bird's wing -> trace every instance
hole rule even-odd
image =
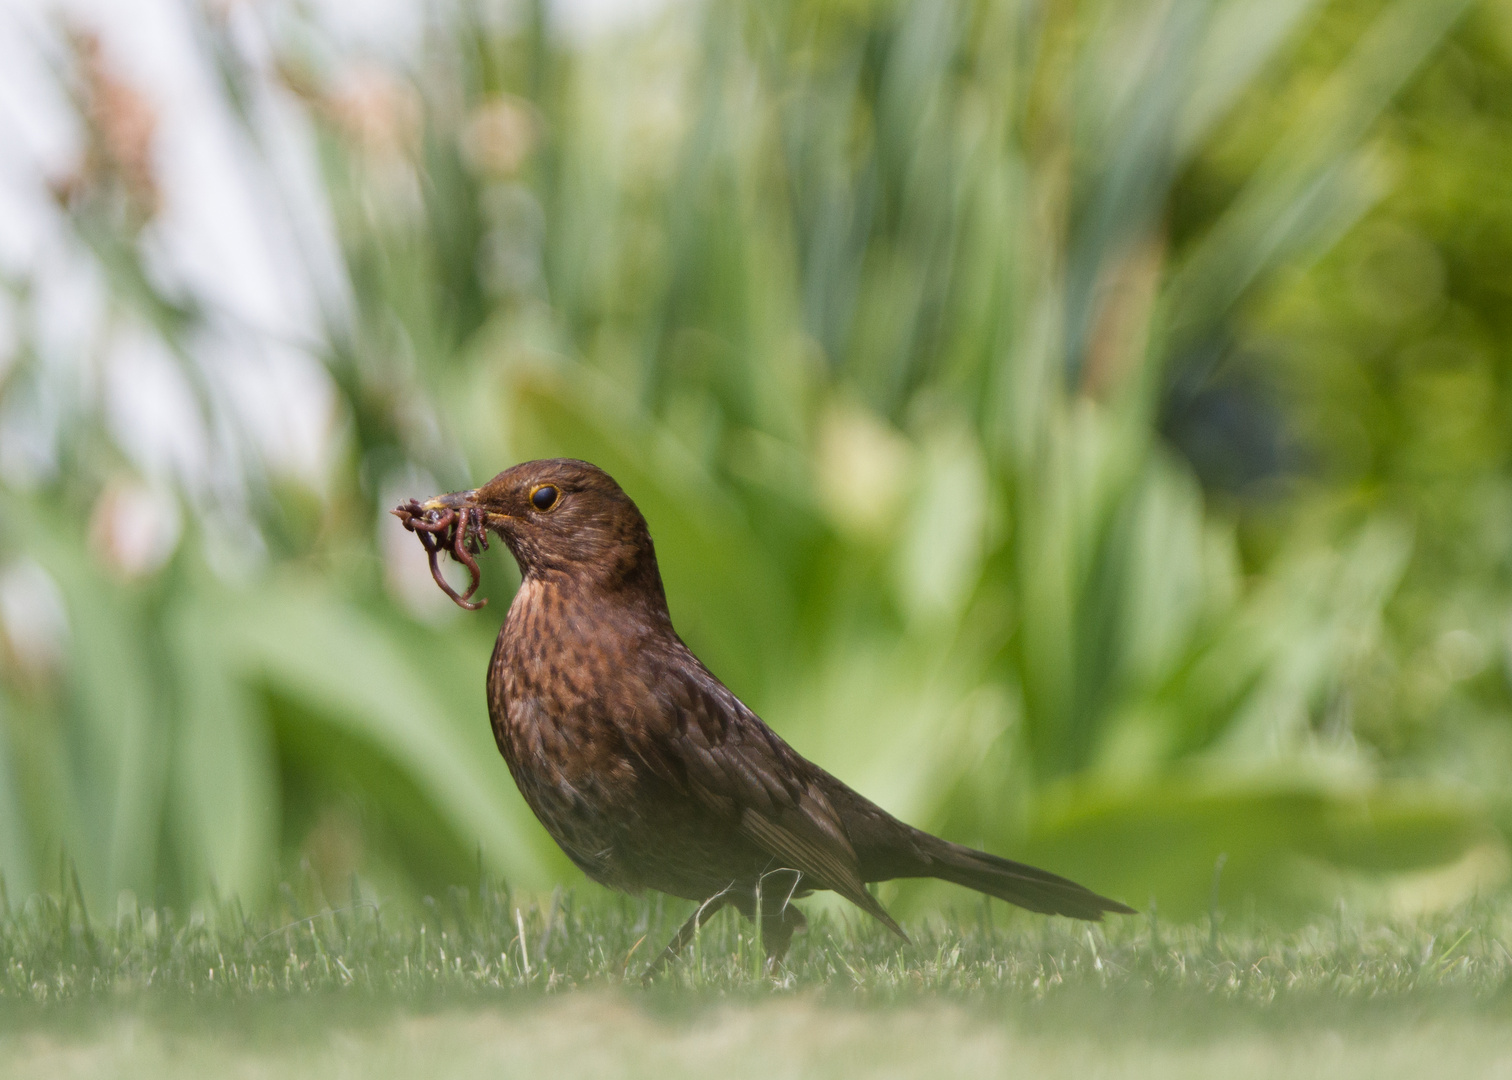
[[[901,929],[864,886],[856,853],[841,824],[841,818],[817,781],[824,774],[785,743],[688,653],[691,664],[666,665],[668,675],[658,688],[662,715],[659,732],[647,731],[647,738],[635,749],[654,771],[716,815],[724,817],[773,858],[773,867],[799,870],[813,885],[837,892],[906,939]]]

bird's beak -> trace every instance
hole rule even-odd
[[[475,506],[476,489],[466,491],[451,493],[434,497],[422,503],[422,510],[440,510],[444,509],[455,510],[467,509]]]

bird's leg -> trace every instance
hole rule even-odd
[[[662,952],[650,965],[642,977],[642,984],[649,984],[659,972],[678,957],[681,952],[694,937],[700,927],[710,918],[734,900],[727,888],[701,904],[698,908],[680,928]]]
[[[806,916],[795,906],[788,902],[777,911],[762,915],[762,939],[766,954],[766,970],[769,975],[781,963],[787,952],[794,934],[805,931],[807,927]]]
[[[794,934],[806,930],[807,922],[802,912],[793,905],[792,899],[800,887],[802,876],[796,870],[780,869],[764,873],[752,898],[740,906],[743,915],[754,923],[759,918],[761,929],[761,938],[766,957],[766,970],[769,975],[785,957]],[[784,878],[788,878],[784,888]]]

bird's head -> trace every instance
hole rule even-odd
[[[589,463],[572,459],[545,459],[522,463],[502,472],[476,489],[439,496],[419,504],[423,511],[481,512],[484,526],[504,539],[526,579],[559,573],[577,582],[610,589],[650,589],[657,598],[663,593],[651,538],[645,520],[636,506],[609,474]]]

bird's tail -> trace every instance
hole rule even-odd
[[[1032,911],[1100,922],[1104,912],[1134,914],[1134,908],[1102,896],[1070,880],[1040,869],[956,844],[919,832],[917,837],[931,860],[926,875],[965,886]]]

